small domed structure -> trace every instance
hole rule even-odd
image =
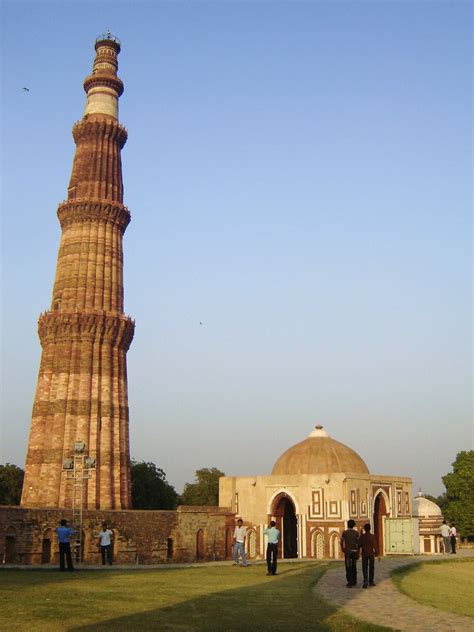
[[[442,516],[442,511],[440,507],[435,503],[424,497],[420,495],[414,499],[413,504],[413,517],[424,517],[426,518],[434,516]]]
[[[306,439],[291,447],[282,454],[276,462],[272,471],[272,475],[291,475],[336,473],[343,472],[369,474],[368,467],[360,456],[353,450],[347,446],[331,438],[321,425],[317,425]]]
[[[434,554],[443,552],[442,538],[440,532],[440,528],[443,521],[442,509],[434,502],[424,497],[420,488],[418,496],[413,499],[413,507],[412,514],[418,526],[419,552],[423,554]]]

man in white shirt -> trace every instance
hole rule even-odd
[[[450,540],[450,527],[447,525],[446,520],[443,520],[443,523],[440,529],[440,532],[443,539],[444,552],[445,554],[450,553],[451,549]]]
[[[450,536],[451,552],[452,554],[456,554],[456,541],[457,531],[454,523],[451,527],[450,532]]]
[[[112,556],[113,558],[112,545],[113,531],[107,528],[107,523],[103,522],[102,525],[102,529],[99,533],[99,539],[102,562],[102,565],[105,565],[107,559],[108,564],[112,566]]]
[[[234,561],[234,565],[239,565],[239,552],[242,560],[242,566],[248,566],[246,559],[245,548],[245,543],[247,531],[247,528],[243,526],[243,522],[242,519],[238,519],[237,524],[234,531],[234,553],[233,557]]]

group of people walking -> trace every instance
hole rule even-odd
[[[375,570],[375,556],[380,561],[378,545],[376,538],[371,532],[371,527],[368,523],[364,525],[363,531],[360,535],[356,528],[356,524],[354,520],[349,520],[347,524],[348,528],[342,534],[340,542],[344,553],[347,587],[350,588],[357,585],[357,561],[362,554],[363,589],[365,589],[371,586],[375,586],[374,576]]]
[[[443,540],[443,548],[445,554],[451,553],[452,554],[456,554],[456,546],[457,530],[454,522],[450,527],[445,520],[443,520],[443,524],[440,528],[440,532]]]
[[[356,524],[354,520],[349,520],[347,524],[348,528],[342,534],[340,542],[343,553],[344,551],[347,586],[351,587],[357,585],[357,561],[362,554],[363,589],[375,585],[374,577],[375,569],[375,556],[380,561],[377,539],[371,532],[371,524],[366,524],[361,535],[355,528]],[[280,538],[280,531],[276,526],[276,522],[272,520],[268,528],[264,528],[263,532],[267,537],[266,559],[268,576],[277,574],[278,545]],[[234,565],[249,567],[246,557],[245,544],[248,529],[243,525],[242,519],[238,519],[234,532],[233,549],[233,555]]]
[[[67,563],[67,568],[70,573],[74,570],[71,547],[71,538],[79,533],[73,528],[68,526],[67,520],[61,519],[60,526],[56,529],[59,545],[59,555],[60,571],[65,572]],[[113,556],[113,531],[108,528],[107,523],[104,522],[98,536],[99,545],[101,554],[102,565],[108,564],[112,566]]]

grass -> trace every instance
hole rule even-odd
[[[421,603],[452,613],[474,617],[474,560],[439,561],[422,563],[406,568],[401,568],[392,575],[393,580],[399,589],[413,599]]]
[[[229,566],[211,566],[174,569],[170,568],[143,570],[82,571],[71,574],[48,570],[35,571],[7,569],[0,571],[0,628],[12,632],[21,631],[44,632],[102,632],[110,629],[115,632],[145,630],[173,631],[242,632],[251,630],[268,631],[290,631],[373,632],[388,629],[360,622],[333,607],[312,591],[313,587],[329,566],[324,563],[288,563],[279,565],[279,574],[274,577],[266,577],[264,564],[239,569]]]

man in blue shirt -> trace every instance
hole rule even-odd
[[[280,536],[280,531],[276,527],[276,522],[272,520],[269,528],[264,528],[263,534],[267,536],[268,540],[266,555],[267,565],[267,576],[276,575],[277,566],[278,548],[278,544]]]
[[[70,545],[70,537],[78,532],[67,526],[67,522],[64,518],[60,522],[60,526],[56,529],[59,545],[60,567],[61,572],[65,572],[65,558],[66,556],[68,571],[74,571]]]

